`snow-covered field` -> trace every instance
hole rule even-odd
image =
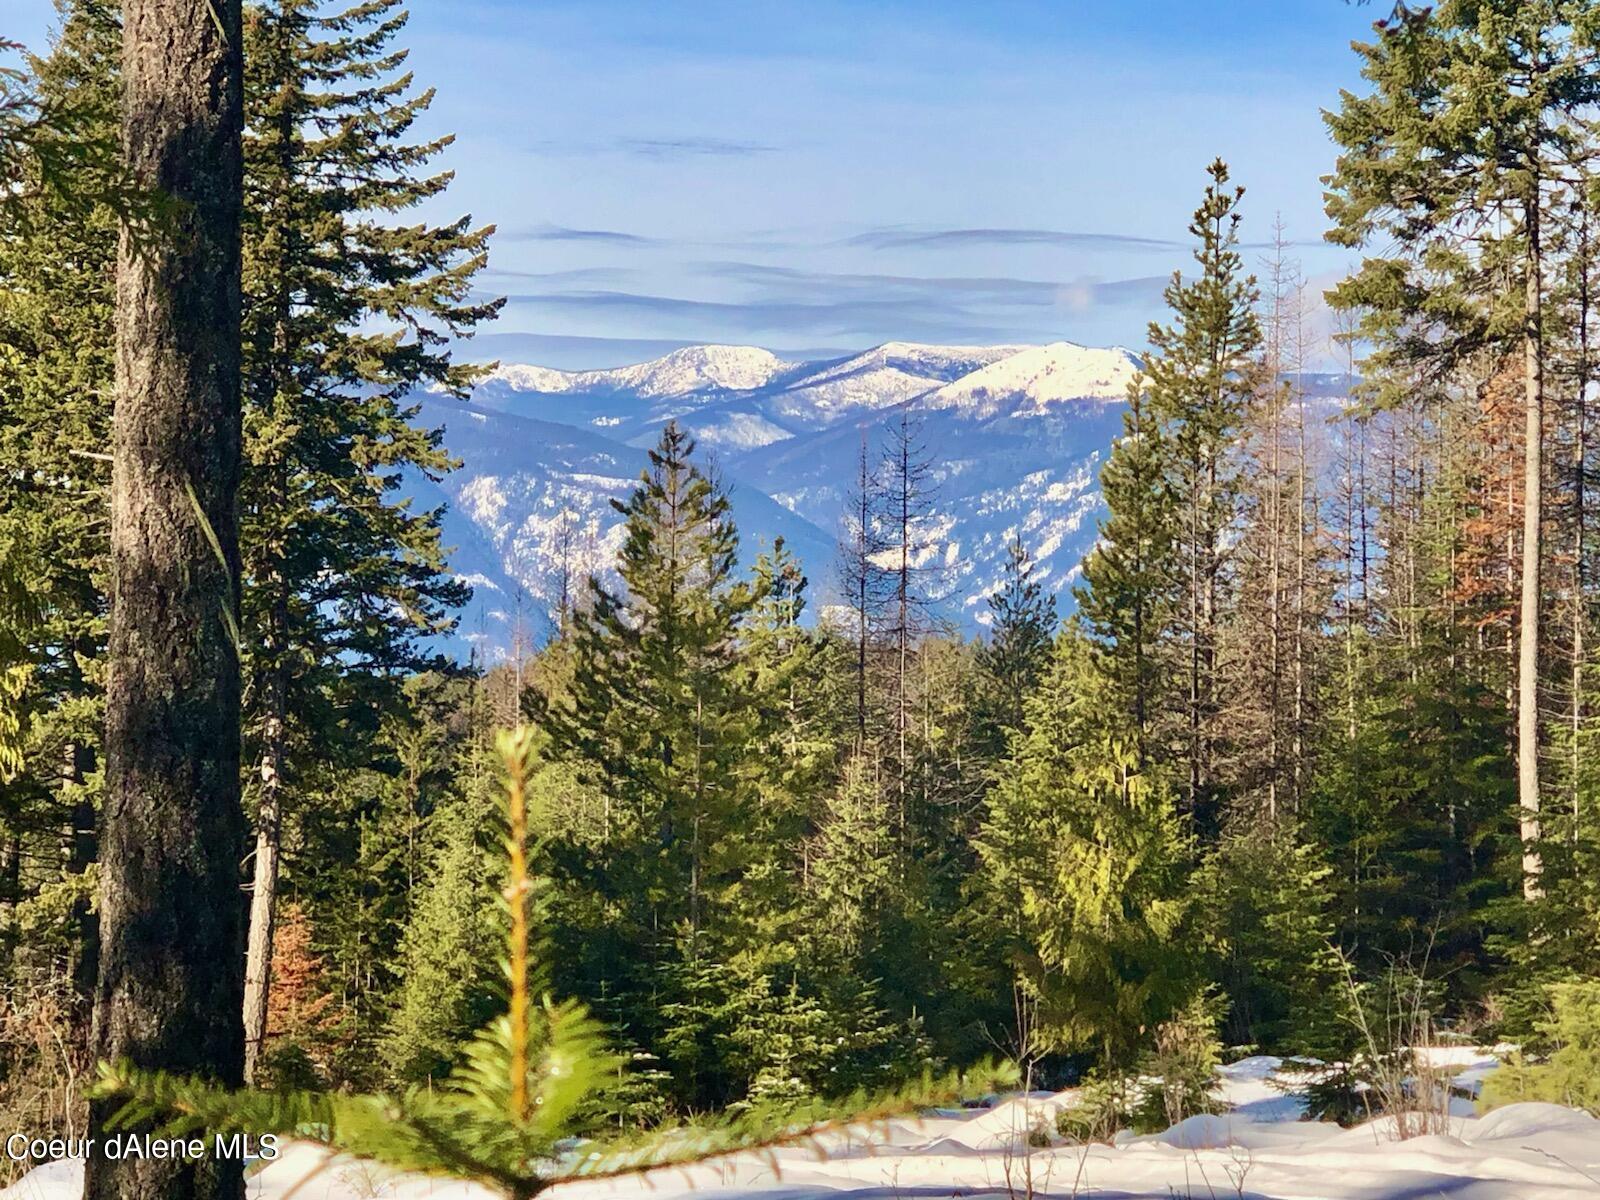
[[[1072,1094],[1028,1093],[979,1110],[942,1112],[827,1137],[819,1147],[733,1155],[691,1168],[664,1170],[616,1182],[568,1185],[557,1190],[557,1200],[733,1200],[749,1196],[761,1200],[905,1200],[967,1196],[1182,1200],[1575,1200],[1600,1196],[1600,1120],[1579,1111],[1548,1104],[1513,1104],[1482,1117],[1451,1115],[1448,1132],[1398,1142],[1387,1118],[1351,1129],[1300,1119],[1302,1104],[1272,1084],[1280,1060],[1258,1057],[1223,1067],[1222,1098],[1233,1107],[1226,1115],[1194,1117],[1156,1136],[1120,1137],[1116,1145],[1027,1147],[1029,1132],[1053,1125],[1056,1111],[1072,1102]],[[320,1147],[297,1143],[251,1179],[249,1200],[490,1200],[492,1193],[474,1185],[402,1175],[328,1156]],[[66,1160],[39,1168],[0,1195],[0,1200],[77,1200],[82,1165]],[[1481,1052],[1449,1052],[1440,1056],[1468,1091],[1494,1063]]]

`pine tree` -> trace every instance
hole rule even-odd
[[[1184,769],[1186,806],[1202,832],[1215,832],[1218,820],[1218,761],[1223,749],[1218,721],[1219,633],[1231,600],[1232,578],[1228,541],[1238,514],[1240,478],[1234,447],[1252,382],[1261,333],[1254,307],[1258,294],[1254,277],[1245,272],[1237,243],[1243,187],[1229,187],[1228,167],[1219,158],[1208,169],[1210,183],[1190,225],[1199,272],[1191,282],[1175,274],[1164,295],[1173,323],[1152,323],[1144,371],[1148,375],[1151,416],[1163,429],[1168,484],[1178,514],[1173,536],[1174,572],[1182,593],[1171,614],[1175,651],[1182,656],[1181,726],[1175,733]]]
[[[400,985],[381,1050],[394,1077],[406,1083],[443,1078],[454,1068],[472,1032],[488,1022],[498,1000],[490,966],[502,934],[497,924],[489,863],[491,859],[477,843],[486,815],[469,802],[443,809],[438,817],[445,833],[412,909],[400,946]]]
[[[120,30],[113,14],[95,6],[62,6],[60,31],[48,56],[30,62],[39,104],[63,125],[49,136],[78,139],[76,148],[56,156],[54,181],[42,180],[43,165],[33,162],[5,212],[12,225],[0,246],[0,447],[0,476],[7,478],[7,503],[0,505],[0,543],[9,544],[12,576],[27,591],[29,621],[10,626],[21,635],[16,662],[27,665],[28,686],[17,698],[17,717],[28,726],[18,773],[0,783],[0,877],[10,881],[15,863],[19,894],[49,882],[48,878],[19,878],[26,840],[29,860],[60,863],[67,874],[81,875],[96,858],[96,807],[103,711],[111,396],[114,390],[114,293],[119,215],[128,209],[107,192],[115,178]],[[87,904],[77,916],[82,940],[72,970],[85,1003],[93,987],[96,915]]]
[[[1370,95],[1343,94],[1340,110],[1326,119],[1343,152],[1331,183],[1328,208],[1334,241],[1352,248],[1391,238],[1395,252],[1370,256],[1332,295],[1334,304],[1363,310],[1362,333],[1378,347],[1372,357],[1378,370],[1419,364],[1438,377],[1481,348],[1520,362],[1523,418],[1521,543],[1518,562],[1517,695],[1518,804],[1524,845],[1523,890],[1532,899],[1540,891],[1540,604],[1544,549],[1543,489],[1546,392],[1551,361],[1546,325],[1552,210],[1570,198],[1591,149],[1571,115],[1600,100],[1600,77],[1588,65],[1600,44],[1600,26],[1592,6],[1575,0],[1448,1],[1435,9],[1408,11],[1378,25],[1376,41],[1358,47]]]
[[[850,618],[846,634],[853,650],[852,693],[856,749],[861,751],[876,732],[872,688],[872,670],[883,628],[889,575],[880,561],[888,546],[878,517],[882,501],[882,483],[869,458],[866,430],[861,432],[856,475],[843,510],[839,565],[840,593]]]
[[[1300,393],[1296,347],[1300,283],[1297,265],[1288,260],[1281,220],[1275,230],[1273,255],[1266,263],[1269,281],[1263,350],[1257,384],[1242,421],[1240,452],[1244,459],[1238,540],[1234,553],[1238,581],[1236,606],[1224,634],[1223,716],[1231,750],[1224,765],[1231,805],[1273,824],[1298,807],[1298,786],[1302,773],[1305,643],[1316,631],[1305,622],[1307,538],[1304,397]]]
[[[332,1060],[345,1044],[345,1021],[326,974],[321,956],[316,952],[314,928],[304,906],[290,902],[275,929],[273,985],[268,1015],[267,1042],[262,1065],[275,1089],[315,1088],[326,1084]]]
[[[803,925],[798,941],[798,977],[810,996],[818,998],[829,1021],[812,1026],[827,1033],[835,1045],[826,1052],[827,1075],[809,1074],[818,1093],[832,1094],[865,1084],[879,1085],[916,1075],[939,1060],[922,1028],[921,1014],[949,994],[947,979],[926,988],[926,971],[911,985],[921,1007],[893,1006],[887,993],[896,989],[892,956],[885,954],[887,943],[897,936],[898,916],[905,894],[897,840],[891,822],[890,790],[879,763],[870,754],[853,754],[844,762],[834,786],[825,793],[804,851],[807,867],[799,902]],[[793,1019],[780,1010],[778,1037],[786,1036],[780,1025]]]
[[[248,752],[255,765],[256,839],[245,1018],[249,1069],[263,1035],[285,790],[305,764],[358,754],[382,711],[398,702],[400,676],[430,663],[426,638],[448,629],[466,590],[445,575],[437,512],[416,511],[397,492],[407,471],[437,477],[452,467],[437,430],[418,429],[406,393],[424,383],[460,393],[476,369],[453,364],[446,344],[498,310],[469,294],[492,229],[472,228],[468,217],[443,225],[397,224],[385,219],[443,195],[452,176],[422,172],[452,139],[412,142],[408,133],[431,103],[432,91],[415,92],[395,42],[408,19],[398,0],[381,0],[324,15],[319,0],[266,0],[247,14],[245,292],[244,334],[247,466],[243,495]]]
[[[30,146],[41,131],[39,120],[39,103],[33,88],[33,81],[27,68],[7,64],[0,67],[0,184],[9,198],[28,175]],[[10,55],[22,53],[24,46],[9,39],[0,39],[0,54]]]
[[[1338,983],[1330,974],[1327,950],[1333,930],[1328,914],[1332,895],[1328,880],[1331,870],[1323,861],[1315,845],[1287,820],[1259,829],[1240,822],[1228,829],[1196,875],[1195,884],[1209,934],[1210,970],[1228,1004],[1224,1026],[1228,1045],[1254,1045],[1268,1052],[1300,1050],[1296,1040],[1326,1006],[1328,991]]]
[[[1013,966],[1028,994],[1038,1001],[1037,1038],[1050,1050],[1094,1052],[1106,1068],[1126,1068],[1136,1053],[1141,1033],[1174,1012],[1193,992],[1197,972],[1179,933],[1186,916],[1186,839],[1169,790],[1157,770],[1137,765],[1131,731],[1108,704],[1085,635],[1071,626],[1058,639],[1047,675],[1029,707],[1030,728],[999,775],[978,845],[998,915],[1017,930]]]
[[[1075,590],[1081,626],[1094,643],[1097,665],[1108,698],[1125,720],[1132,736],[1136,760],[1141,765],[1149,759],[1158,716],[1171,703],[1162,687],[1168,655],[1170,621],[1177,605],[1176,514],[1169,476],[1171,449],[1150,398],[1148,377],[1140,374],[1130,382],[1122,436],[1112,447],[1099,478],[1108,514],[1101,522],[1098,542],[1082,563],[1083,583]]]
[[[916,643],[926,624],[930,601],[928,554],[934,549],[927,526],[933,511],[937,483],[932,456],[922,438],[921,421],[905,404],[890,423],[881,468],[881,512],[877,515],[883,529],[888,587],[885,635],[893,657],[889,671],[889,709],[897,804],[895,820],[902,839],[915,818],[909,804],[911,763],[912,681]]]
[[[736,832],[742,877],[736,915],[749,954],[769,962],[793,962],[802,911],[798,901],[810,865],[806,855],[795,850],[803,844],[836,769],[836,752],[847,735],[843,711],[830,684],[839,677],[838,659],[844,647],[803,624],[808,586],[800,564],[780,538],[753,564],[755,602],[741,630],[739,654],[758,719],[752,734],[753,798],[741,829]]]
[[[1057,625],[1055,600],[1033,576],[1034,565],[1018,534],[1008,545],[1003,583],[987,600],[991,618],[989,640],[979,649],[977,663],[987,680],[993,716],[990,720],[998,735],[997,743],[1003,743],[1005,730],[1025,730],[1025,700],[1037,683],[1047,661]]]
[[[585,992],[656,998],[630,1007],[628,1033],[639,1044],[659,1044],[658,1012],[704,1012],[681,991],[701,988],[720,929],[729,916],[729,890],[740,881],[739,833],[748,821],[756,728],[750,678],[738,663],[739,634],[759,596],[750,585],[735,578],[738,540],[726,497],[692,461],[693,442],[678,425],[668,423],[633,494],[617,506],[626,519],[617,569],[625,589],[618,595],[591,579],[592,606],[573,615],[574,667],[571,694],[546,714],[558,755],[571,761],[605,799],[603,819],[610,856],[606,889],[617,896],[605,929],[593,931],[597,948],[610,945],[616,953],[596,962]],[[697,1079],[688,1058],[674,1064],[686,1099],[711,1082]],[[708,1031],[697,1027],[682,1035],[678,1045],[703,1047]],[[677,980],[678,999],[657,995],[662,972]]]
[[[284,880],[284,895],[302,908],[314,933],[313,947],[336,1002],[339,1036],[317,1062],[327,1086],[347,1088],[377,1087],[389,1078],[384,1046],[403,981],[405,934],[429,892],[435,864],[459,821],[481,832],[481,815],[490,808],[492,730],[478,724],[480,680],[430,672],[406,678],[401,711],[386,713],[367,747],[364,764],[333,762],[297,775],[298,802],[284,825],[285,847],[293,868]]]
[[[33,673],[23,641],[37,621],[37,612],[12,545],[4,544],[0,546],[0,784],[10,783],[23,768],[27,729],[26,714],[21,702]]]
[[[1444,406],[1436,415],[1450,428],[1412,427],[1393,412],[1373,418],[1386,446],[1379,458],[1385,493],[1377,506],[1375,538],[1387,548],[1364,602],[1373,628],[1357,632],[1356,660],[1365,664],[1356,679],[1341,682],[1346,721],[1324,728],[1319,771],[1308,797],[1308,827],[1325,849],[1336,944],[1370,978],[1399,961],[1449,979],[1447,1002],[1460,1007],[1480,994],[1485,984],[1487,937],[1500,922],[1492,915],[1504,887],[1500,844],[1513,796],[1507,753],[1511,719],[1504,688],[1511,668],[1497,640],[1484,637],[1487,616],[1506,609],[1504,592],[1484,593],[1474,525],[1484,510],[1474,447],[1482,438],[1456,432],[1465,404]],[[1497,511],[1487,543],[1504,545]]]
[[[850,970],[872,960],[882,937],[881,908],[890,893],[894,874],[894,841],[883,781],[876,777],[873,764],[861,755],[847,760],[836,788],[828,795],[809,854],[808,900],[814,948],[825,961]]]
[[[1559,617],[1546,640],[1564,659],[1564,668],[1549,683],[1552,700],[1560,701],[1561,719],[1551,723],[1549,734],[1554,770],[1549,791],[1565,800],[1557,823],[1568,824],[1581,818],[1580,779],[1583,773],[1583,729],[1589,717],[1587,668],[1593,652],[1589,631],[1594,621],[1595,537],[1593,518],[1594,435],[1591,428],[1590,397],[1595,367],[1591,342],[1596,271],[1593,218],[1588,197],[1575,196],[1567,224],[1569,244],[1555,281],[1553,319],[1557,322],[1560,344],[1554,370],[1559,407],[1551,434],[1557,463],[1551,473],[1555,487],[1551,536],[1560,570],[1552,585],[1557,589]]]
[[[877,969],[887,1010],[908,1020],[915,1017],[938,1052],[952,1061],[966,1061],[986,1048],[984,1031],[1003,1015],[993,995],[973,994],[969,982],[984,966],[973,957],[984,953],[983,947],[955,934],[962,926],[971,883],[979,868],[974,842],[982,821],[997,762],[992,729],[987,728],[981,702],[985,684],[975,641],[951,635],[928,635],[917,648],[911,752],[913,815],[896,868],[899,879],[888,908],[888,932]]]
[[[139,228],[161,201],[129,176],[120,160],[114,110],[103,106],[106,94],[63,92],[50,77],[59,51],[82,36],[85,19],[107,30],[116,27],[115,12],[94,12],[76,0],[54,0],[61,26],[50,56],[42,60],[20,43],[0,36],[0,218],[9,234],[36,232],[40,203],[47,207],[68,206],[82,217],[104,205]]]

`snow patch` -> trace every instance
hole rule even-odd
[[[1475,1143],[1497,1140],[1533,1138],[1553,1132],[1578,1133],[1594,1139],[1596,1152],[1600,1154],[1600,1120],[1586,1112],[1555,1104],[1539,1102],[1518,1102],[1495,1110],[1475,1122],[1471,1130],[1471,1141]]]
[[[702,345],[682,348],[658,359],[620,368],[572,372],[526,364],[504,364],[485,376],[483,383],[499,383],[515,391],[548,394],[603,391],[628,392],[647,397],[678,396],[709,388],[737,391],[760,387],[790,365],[764,349],[746,346]]]
[[[1137,363],[1132,354],[1121,348],[1094,349],[1067,342],[1057,342],[1012,354],[929,394],[921,403],[930,408],[958,408],[980,415],[995,415],[1004,410],[1013,415],[1038,415],[1068,400],[1120,401],[1126,398],[1127,386],[1137,372]]]
[[[1453,1122],[1449,1132],[1395,1142],[1384,1118],[1350,1130],[1314,1120],[1246,1120],[1239,1111],[1191,1117],[1161,1133],[1143,1137],[1120,1135],[1114,1144],[1074,1145],[1052,1135],[1057,1114],[1077,1101],[1076,1091],[1015,1094],[979,1110],[939,1109],[922,1115],[831,1130],[812,1145],[730,1154],[693,1166],[658,1170],[639,1176],[561,1186],[561,1200],[706,1200],[788,1200],[824,1196],[839,1200],[898,1200],[966,1195],[1013,1196],[1246,1196],[1256,1200],[1395,1200],[1441,1196],[1457,1200],[1597,1200],[1600,1196],[1600,1121],[1585,1113],[1551,1104],[1517,1103],[1478,1118]],[[288,1142],[284,1154],[248,1179],[249,1200],[494,1200],[496,1193],[479,1185],[414,1175],[353,1161],[306,1142]],[[43,1165],[0,1194],[0,1200],[78,1200],[82,1187],[82,1161],[70,1160]],[[1219,1068],[1224,1100],[1284,1077],[1282,1060],[1259,1055]]]

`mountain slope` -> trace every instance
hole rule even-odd
[[[928,546],[922,582],[941,597],[942,615],[970,629],[984,619],[983,598],[998,584],[1008,539],[1020,533],[1048,586],[1066,592],[1095,536],[1101,507],[1097,468],[1120,429],[1123,398],[1138,361],[1126,351],[1055,343],[1045,346],[931,346],[894,342],[849,357],[791,364],[755,347],[693,346],[633,367],[571,373],[530,365],[501,366],[478,388],[470,405],[431,395],[422,402],[421,422],[446,428],[445,444],[465,465],[438,488],[451,504],[446,537],[462,546],[457,569],[483,580],[462,636],[503,649],[516,622],[536,632],[557,604],[562,581],[607,571],[620,539],[619,517],[610,503],[632,489],[662,425],[674,419],[688,427],[730,488],[747,558],[780,535],[804,561],[819,607],[829,602],[835,570],[835,536],[864,440],[874,465],[883,456],[890,426],[908,419],[932,464],[937,496],[922,534]]]
[[[781,443],[729,459],[729,470],[822,528],[837,529],[857,471],[864,442],[870,464],[881,463],[890,442],[890,429],[904,411],[932,474],[933,514],[922,534],[932,545],[923,581],[927,589],[944,597],[944,614],[968,627],[984,619],[983,599],[999,584],[1009,538],[1020,534],[1046,586],[1065,593],[1096,536],[1101,504],[1097,475],[1105,453],[1121,431],[1122,396],[1135,365],[1125,352],[1096,351],[1090,368],[1068,370],[1075,347],[1058,344],[1049,356],[1026,350],[1014,357],[1027,359],[1014,374],[997,374],[1007,359],[868,419],[841,422],[811,437]]]
[[[614,582],[612,563],[621,542],[621,516],[610,502],[626,498],[647,466],[646,452],[589,430],[497,412],[474,404],[432,397],[422,400],[418,422],[444,431],[444,444],[464,465],[433,487],[449,502],[444,541],[462,548],[452,555],[452,568],[474,585],[475,595],[458,628],[458,641],[483,647],[491,657],[509,647],[520,626],[523,637],[538,640],[547,633],[563,587],[580,589],[591,572]],[[827,562],[834,550],[833,538],[762,493],[729,481],[733,512],[741,537],[741,558],[747,565],[779,536],[805,563]],[[413,494],[426,504],[428,495],[414,484]],[[493,571],[483,561],[492,556]]]
[[[684,416],[726,394],[762,388],[791,367],[763,348],[737,346],[697,346],[680,349],[653,361],[620,368],[574,372],[523,364],[500,365],[474,390],[474,402],[480,406],[522,416],[605,430],[626,441],[642,423]]]
[[[1094,349],[1059,341],[1045,346],[1027,348],[973,371],[928,394],[921,403],[929,409],[955,409],[979,418],[1005,414],[1043,416],[1053,407],[1074,400],[1117,402],[1126,399],[1127,388],[1137,371],[1137,360],[1122,348]]]

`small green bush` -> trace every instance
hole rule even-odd
[[[1531,1062],[1517,1054],[1485,1080],[1479,1105],[1483,1110],[1518,1101],[1544,1101],[1582,1108],[1600,1116],[1600,980],[1582,980],[1554,985],[1550,990],[1551,1015],[1539,1024],[1539,1030],[1556,1048],[1545,1061]]]

